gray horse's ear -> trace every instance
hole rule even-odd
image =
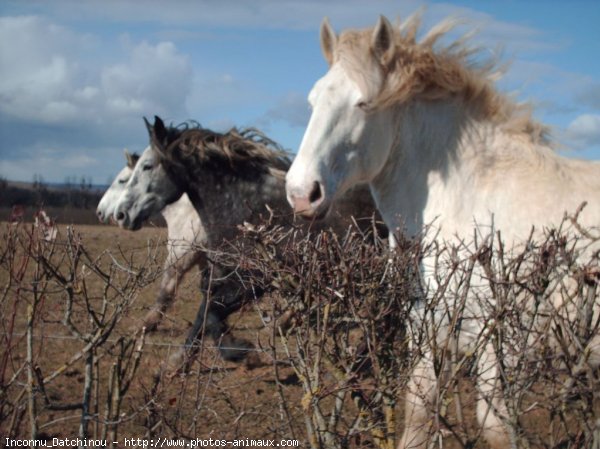
[[[334,52],[337,41],[337,37],[335,33],[330,24],[329,20],[326,16],[321,23],[320,32],[320,41],[321,47],[324,57],[330,66],[334,63]]]
[[[163,154],[169,134],[165,125],[161,118],[156,114],[154,117],[154,125],[147,124],[148,130],[150,134],[150,142],[155,151],[159,154]]]
[[[383,16],[380,17],[373,31],[371,39],[371,50],[376,58],[382,66],[387,67],[393,58],[395,50],[394,39],[394,33],[393,28],[389,21]]]
[[[156,116],[154,118],[154,126],[153,126],[155,134],[163,136],[167,134],[166,129],[163,121],[160,117]]]
[[[143,117],[144,122],[147,129],[150,135],[152,135],[153,131],[153,127],[152,126],[146,118],[147,117]]]
[[[161,137],[166,135],[166,129],[164,123],[160,117],[156,116],[154,118],[154,126],[144,117],[144,121],[151,140],[152,142],[161,143]]]

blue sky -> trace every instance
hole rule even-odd
[[[157,115],[174,124],[191,119],[219,131],[234,126],[257,126],[289,150],[297,151],[309,114],[306,97],[313,84],[327,69],[319,49],[318,32],[321,19],[327,15],[335,29],[373,26],[381,13],[394,21],[425,5],[424,31],[448,15],[458,15],[467,21],[457,32],[478,28],[479,32],[472,40],[487,52],[499,52],[510,65],[498,88],[533,104],[536,118],[553,127],[554,135],[566,156],[600,160],[600,1],[468,1],[454,2],[366,0],[179,0],[169,1],[147,0],[52,0],[0,0],[0,176],[7,179],[29,181],[38,173],[47,181],[61,182],[71,176],[91,177],[94,183],[106,183],[124,164],[122,148],[140,152],[147,144],[147,135],[141,117]]]

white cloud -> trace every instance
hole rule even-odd
[[[73,119],[73,113],[70,97],[73,90],[73,78],[77,71],[77,64],[73,62],[73,51],[81,46],[77,37],[65,29],[36,17],[5,17],[0,19],[0,66],[2,66],[2,77],[0,77],[0,111],[14,117],[51,122]]]
[[[98,172],[99,168],[109,173],[113,171],[110,164],[111,158],[122,145],[144,139],[145,132],[141,120],[142,115],[187,116],[186,101],[192,90],[193,72],[191,61],[170,42],[152,43],[124,38],[117,42],[103,42],[92,35],[77,33],[41,17],[28,16],[24,17],[0,17],[0,65],[2,72],[0,79],[0,133],[3,137],[2,159],[0,163],[2,174],[13,179],[32,179],[26,173],[47,171],[46,179],[62,180],[61,173],[98,174],[103,182],[106,176]],[[58,148],[54,154],[49,154],[47,149],[52,146]],[[16,128],[27,134],[19,136]]]
[[[173,43],[163,42],[153,45],[146,42],[135,44],[123,42],[124,58],[123,62],[103,66],[92,63],[83,68],[78,61],[84,60],[93,44],[91,37],[79,35],[39,17],[0,17],[0,65],[3,69],[0,81],[0,112],[10,118],[50,124],[59,124],[69,122],[108,122],[149,113],[173,115],[185,113],[185,100],[191,91],[192,67],[187,57],[179,52]]]
[[[100,86],[107,99],[106,104],[107,112],[119,115],[140,115],[150,113],[164,115],[174,115],[184,113],[185,100],[191,91],[192,77],[192,69],[191,64],[186,56],[179,53],[173,43],[167,42],[162,42],[154,46],[143,42],[130,49],[128,62],[107,67],[102,70]]]
[[[583,149],[594,146],[600,145],[600,115],[590,114],[582,114],[574,119],[568,126],[566,132],[566,137],[577,149]]]

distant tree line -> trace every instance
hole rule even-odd
[[[70,208],[77,209],[95,209],[104,192],[92,187],[91,178],[70,176],[66,178],[64,183],[60,185],[50,185],[46,183],[41,175],[35,173],[32,184],[10,182],[4,179],[0,179],[0,207],[8,207],[19,206],[39,208],[44,207]]]

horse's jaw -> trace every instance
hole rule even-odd
[[[165,203],[159,199],[151,198],[138,207],[134,205],[128,208],[124,207],[117,211],[116,219],[120,228],[127,230],[134,231],[141,229],[145,221],[155,214],[160,213],[165,206]]]
[[[142,225],[144,220],[138,220],[135,220],[129,223],[126,229],[130,231],[137,231],[142,228]]]
[[[130,217],[127,213],[124,218],[116,220],[120,228],[125,230],[134,231],[141,229],[144,219],[141,219],[139,215],[138,215],[132,219]]]

